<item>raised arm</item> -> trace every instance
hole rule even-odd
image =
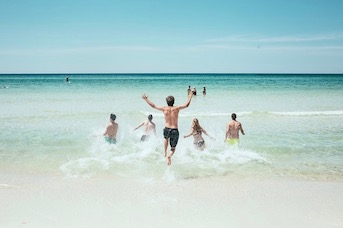
[[[192,98],[192,94],[191,92],[188,96],[188,99],[186,103],[182,105],[178,106],[179,111],[180,110],[188,107],[190,104]]]
[[[158,110],[163,111],[163,107],[159,106],[157,106],[149,100],[147,95],[145,94],[143,94],[142,97],[151,107]]]

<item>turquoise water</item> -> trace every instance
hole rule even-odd
[[[164,126],[163,115],[146,104],[141,97],[143,93],[148,94],[151,101],[158,105],[165,105],[165,96],[175,95],[177,105],[186,102],[188,85],[198,88],[198,96],[193,98],[189,108],[181,111],[179,122],[180,138],[171,169],[173,176],[177,178],[189,178],[236,175],[288,176],[315,179],[343,180],[343,75],[330,75],[214,74],[77,74],[68,75],[71,83],[65,83],[65,75],[0,75],[0,169],[4,172],[55,172],[69,177],[88,178],[103,174],[149,178],[165,178],[166,162],[163,156],[163,145],[162,130]],[[239,148],[232,148],[224,143],[225,127],[232,112],[236,112],[247,135],[241,137]],[[215,140],[211,140],[205,136],[207,147],[203,153],[193,148],[191,138],[183,139],[183,135],[188,134],[192,120],[197,117],[200,123]],[[157,124],[157,137],[146,143],[139,142],[142,132],[132,130],[151,114],[155,117],[153,121]],[[115,112],[119,126],[118,145],[109,145],[103,140],[102,135],[110,114]],[[207,89],[207,95],[203,96],[201,92],[204,85]]]

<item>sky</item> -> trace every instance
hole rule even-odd
[[[234,0],[173,0],[169,1],[149,0],[96,0],[92,1],[86,0],[0,0],[0,73],[343,73],[343,0],[258,0],[254,1]]]

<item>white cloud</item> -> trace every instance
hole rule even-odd
[[[320,53],[324,52],[337,53],[343,54],[343,44],[342,46],[336,45],[338,46],[295,46],[290,45],[284,46],[286,45],[271,46],[249,45],[243,45],[221,44],[205,44],[203,45],[198,45],[192,46],[187,48],[187,50],[192,51],[205,51],[203,50],[212,51],[227,51],[231,50],[246,51],[281,51],[286,52],[284,51],[293,52],[316,52]]]
[[[172,46],[137,46],[134,45],[130,46],[101,46],[85,47],[63,48],[53,48],[31,49],[12,49],[0,50],[0,56],[53,56],[68,55],[70,56],[84,54],[111,54],[122,53],[124,52],[130,54],[158,52],[161,53],[171,53],[184,54],[194,52],[201,52],[208,51],[212,52],[236,50],[241,51],[273,51],[277,52],[279,51],[300,52],[315,52],[320,53],[325,52],[334,54],[343,54],[343,45],[310,45],[302,46],[294,43],[284,44],[267,43],[267,40],[290,40],[298,40],[294,38],[279,37],[274,39],[268,38],[263,39],[266,43],[257,43],[255,38],[256,43],[242,43],[238,44],[219,42],[213,42],[201,44]]]
[[[326,34],[308,35],[286,36],[251,36],[245,35],[231,36],[220,38],[216,38],[205,41],[207,43],[227,43],[234,42],[255,43],[297,43],[301,42],[322,41],[327,41],[342,40],[343,38],[343,33],[333,33],[331,34]]]

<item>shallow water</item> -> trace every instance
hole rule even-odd
[[[67,177],[88,178],[103,174],[152,179],[163,179],[167,180],[234,175],[297,176],[310,179],[318,179],[343,180],[343,75],[251,75],[171,74],[144,74],[106,75],[69,75],[70,83],[64,83],[65,75],[0,75],[0,105],[0,166],[3,171],[57,172]],[[162,130],[164,126],[163,115],[146,104],[141,95],[147,92],[151,101],[159,105],[165,105],[165,96],[174,95],[177,104],[183,104],[187,99],[186,89],[189,85],[198,87],[198,96],[194,97],[189,108],[181,111],[179,122],[180,138],[171,168],[166,168],[166,161],[163,155],[163,145]],[[232,112],[236,113],[247,135],[241,137],[239,147],[230,147],[224,143],[225,127]],[[199,119],[200,123],[215,140],[204,137],[206,142],[206,151],[198,152],[193,146],[191,138],[183,139],[183,135],[188,134],[194,117]],[[139,143],[141,131],[132,131],[152,113],[157,127],[157,137],[145,143]],[[102,135],[110,113],[116,113],[119,125],[118,142],[115,146],[107,144],[103,139]],[[207,87],[207,96],[201,94],[202,85]]]

